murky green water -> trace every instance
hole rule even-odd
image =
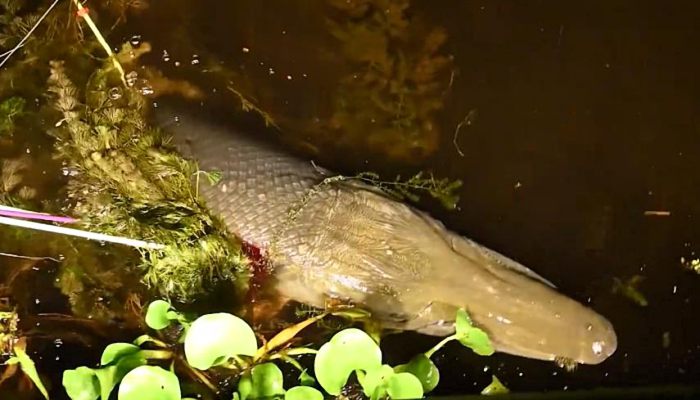
[[[214,55],[231,74],[229,81],[277,120],[285,136],[304,144],[309,154],[329,168],[344,171],[377,170],[391,175],[424,169],[464,182],[458,211],[447,211],[431,203],[425,206],[451,228],[524,263],[556,284],[563,293],[589,304],[615,324],[619,342],[617,353],[604,363],[567,372],[552,364],[501,355],[483,359],[456,345],[436,358],[443,379],[435,394],[478,393],[495,372],[513,391],[616,387],[697,382],[700,376],[699,276],[681,267],[680,258],[693,259],[698,248],[700,205],[700,133],[698,129],[700,59],[695,48],[700,39],[700,7],[690,2],[630,1],[547,2],[543,1],[469,1],[413,2],[405,15],[412,25],[389,45],[404,49],[409,56],[420,57],[424,38],[435,29],[443,29],[446,37],[436,56],[452,56],[451,64],[434,73],[437,89],[410,104],[423,111],[438,103],[433,112],[401,120],[405,141],[394,146],[362,140],[364,132],[381,138],[382,129],[368,130],[368,124],[347,125],[349,117],[338,112],[338,102],[352,103],[358,120],[372,113],[358,105],[378,94],[369,90],[352,92],[354,74],[360,80],[367,76],[332,35],[326,19],[362,26],[364,15],[346,16],[323,1],[214,1],[180,2],[154,3],[143,14],[132,16],[108,38],[115,43],[135,37],[154,46],[147,60],[170,76],[185,78],[205,88],[212,106],[226,108],[233,97],[205,59]],[[71,347],[53,343],[67,332],[59,333],[38,350],[42,369],[59,371],[88,361],[71,353]],[[47,287],[29,284],[27,291],[40,299],[29,312],[67,312],[65,300],[49,290],[51,270],[40,269],[29,274]],[[402,333],[382,342],[391,363],[400,362],[435,343],[435,339]],[[643,308],[612,291],[614,277],[626,279],[635,274],[646,277],[639,288],[650,304]],[[373,63],[382,58],[374,35],[355,40],[359,54],[371,54]],[[113,331],[89,344],[99,349],[112,334],[129,338],[130,331]],[[17,262],[0,259],[1,264],[16,267]],[[91,328],[83,324],[69,331]]]

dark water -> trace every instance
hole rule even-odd
[[[549,363],[501,355],[479,359],[457,345],[447,347],[436,360],[443,376],[436,394],[478,393],[495,372],[513,391],[616,387],[697,382],[700,377],[700,276],[682,268],[680,258],[692,259],[700,244],[700,177],[699,84],[700,58],[696,49],[700,39],[700,6],[691,1],[597,1],[575,2],[535,1],[414,1],[408,12],[427,26],[444,27],[448,37],[440,52],[455,57],[451,87],[434,119],[440,131],[436,150],[417,157],[389,158],[367,145],[333,147],[304,131],[325,116],[339,78],[352,71],[336,53],[325,23],[328,10],[323,1],[253,1],[219,2],[209,0],[189,4],[181,0],[165,7],[154,1],[151,9],[112,35],[115,42],[136,35],[153,45],[152,65],[205,86],[221,107],[226,87],[209,78],[211,71],[193,61],[213,53],[250,88],[260,107],[282,121],[282,130],[297,139],[315,143],[318,157],[329,168],[345,171],[379,170],[388,174],[426,169],[464,183],[457,212],[430,205],[430,211],[455,230],[524,263],[556,284],[562,292],[590,305],[613,322],[620,344],[615,355],[599,366],[581,366],[569,373]],[[392,364],[430,347],[436,339],[407,334],[388,337],[383,344]],[[646,277],[640,286],[650,305],[642,307],[611,291],[614,277],[625,279],[636,274]],[[453,142],[456,126],[473,109],[474,121],[458,130],[457,148]],[[668,216],[645,215],[645,211],[668,211]],[[440,81],[450,80],[450,71]]]

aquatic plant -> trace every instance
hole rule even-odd
[[[131,88],[119,85],[119,75],[108,63],[94,73],[81,99],[81,94],[68,77],[61,62],[53,62],[49,79],[49,90],[54,96],[54,106],[62,116],[52,134],[56,139],[56,155],[67,163],[73,174],[67,186],[68,197],[73,203],[70,211],[80,217],[82,227],[88,230],[147,240],[165,246],[161,250],[141,249],[142,263],[146,283],[166,296],[188,302],[215,283],[221,281],[236,282],[242,289],[247,283],[247,264],[236,239],[228,234],[220,220],[210,215],[205,205],[193,188],[193,181],[200,173],[195,163],[184,159],[169,145],[168,139],[161,131],[149,127],[145,121],[145,99]]]
[[[377,343],[365,332],[356,328],[346,328],[336,333],[317,350],[306,347],[291,347],[292,341],[302,330],[329,315],[352,315],[348,310],[331,311],[315,316],[284,329],[259,347],[255,332],[245,321],[229,313],[215,313],[203,315],[192,321],[174,309],[168,302],[156,300],[148,306],[145,319],[148,326],[157,331],[173,330],[180,333],[172,345],[150,335],[141,336],[132,343],[114,343],[104,348],[98,368],[81,367],[63,372],[63,386],[72,400],[86,400],[107,399],[118,384],[118,400],[140,399],[144,397],[168,400],[179,400],[182,394],[178,371],[205,384],[211,391],[218,392],[217,387],[208,378],[209,373],[228,374],[238,377],[234,399],[241,400],[268,399],[303,400],[324,399],[323,392],[338,396],[354,374],[364,394],[372,400],[387,399],[410,399],[419,398],[436,387],[439,381],[439,372],[429,357],[451,340],[457,340],[481,355],[491,354],[493,350],[485,333],[472,325],[466,311],[460,310],[457,316],[457,333],[443,341],[427,352],[414,357],[409,363],[393,367],[382,362],[382,353]],[[279,359],[299,370],[299,385],[286,389],[282,371],[274,362]],[[300,355],[313,355],[315,378],[294,358]],[[484,394],[503,393],[507,390],[494,375],[492,384],[484,389]],[[194,396],[198,393],[185,393]]]
[[[640,275],[634,275],[625,280],[615,277],[613,281],[612,293],[621,295],[636,304],[642,307],[648,306],[648,301],[644,294],[640,291],[639,286],[645,278]]]
[[[46,399],[49,398],[48,393],[43,383],[40,378],[33,361],[26,353],[26,339],[20,336],[18,325],[19,317],[15,310],[11,311],[0,311],[0,359],[5,359],[0,365],[4,365],[7,367],[0,377],[0,384],[17,373],[17,366],[30,379]]]
[[[420,159],[433,153],[437,147],[440,135],[435,115],[443,106],[444,96],[451,84],[451,57],[439,53],[448,36],[441,28],[432,28],[410,14],[410,0],[362,0],[356,1],[328,0],[328,4],[335,11],[328,21],[330,32],[337,41],[340,52],[352,69],[340,82],[335,95],[333,112],[329,125],[334,141],[366,143],[370,148],[379,149],[390,156],[404,160]]]

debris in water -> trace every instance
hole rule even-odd
[[[688,269],[700,274],[700,259],[696,258],[691,260],[686,260],[685,257],[681,257],[681,263],[684,268]]]
[[[666,217],[671,215],[671,213],[670,211],[660,210],[648,210],[644,212],[645,217],[646,216],[657,216]]]
[[[644,295],[639,291],[638,286],[645,278],[640,275],[635,275],[623,282],[620,278],[614,278],[614,282],[612,290],[613,293],[618,293],[626,297],[638,305],[644,307],[648,306],[648,302]]]

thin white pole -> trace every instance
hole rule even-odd
[[[164,245],[128,238],[97,233],[76,229],[46,224],[0,216],[0,224],[8,225],[66,235],[80,237],[87,239],[106,242],[116,243],[138,248],[157,249],[161,249],[165,247]]]

